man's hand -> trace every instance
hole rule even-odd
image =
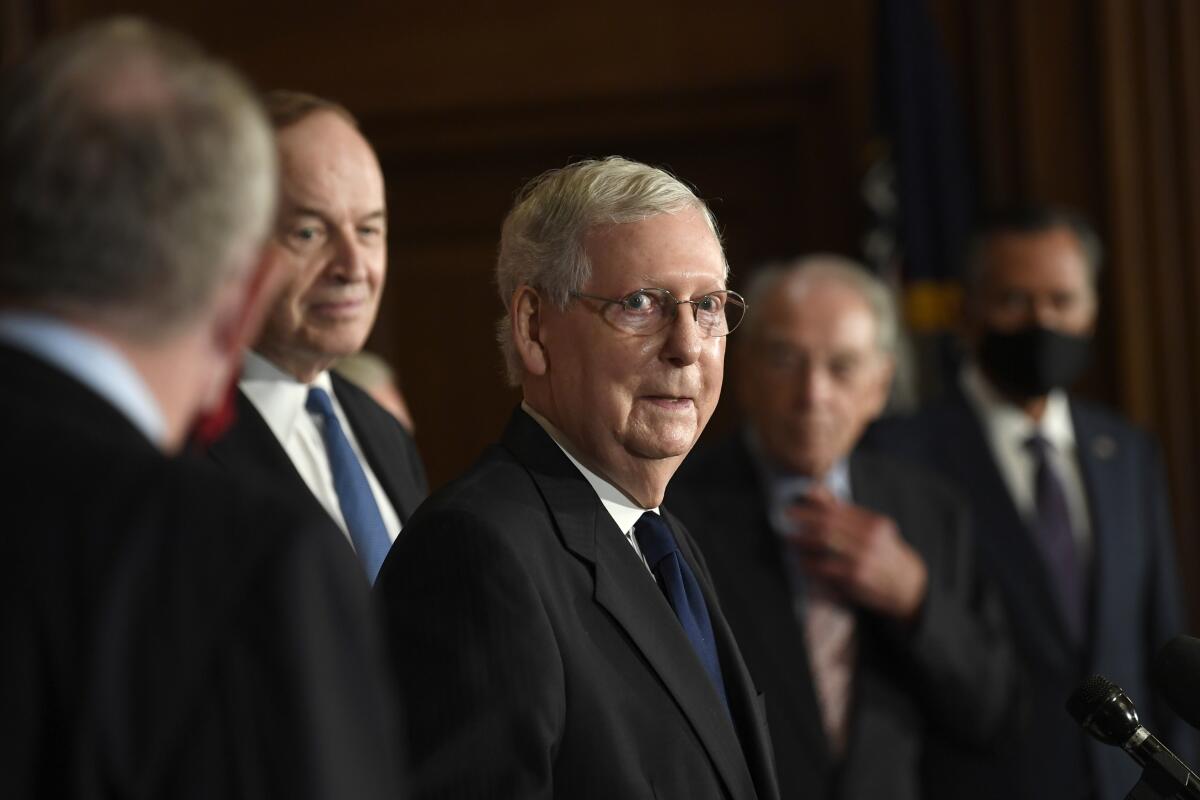
[[[901,536],[894,522],[889,518],[852,504],[840,502],[824,489],[816,489],[808,497],[808,503],[794,508],[789,515],[796,529],[787,540],[801,552],[803,567],[807,575],[819,580],[846,601],[907,623],[915,621],[926,594],[928,575],[924,562]]]

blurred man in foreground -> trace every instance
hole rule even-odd
[[[669,800],[776,798],[766,721],[760,699],[718,604],[707,568],[683,527],[660,506],[667,483],[707,422],[720,395],[726,335],[741,321],[742,298],[726,290],[727,264],[708,208],[684,184],[661,170],[615,157],[550,171],[527,186],[504,222],[496,277],[507,313],[499,333],[511,380],[522,387],[524,400],[501,438],[467,473],[422,505],[386,562],[377,589],[385,605],[406,707],[418,797],[662,798]]]
[[[855,263],[835,256],[815,256],[758,273],[748,295],[755,314],[741,330],[738,396],[747,415],[747,428],[720,445],[693,455],[671,486],[668,499],[696,536],[712,568],[719,594],[751,669],[766,694],[783,797],[915,800],[922,797],[921,757],[930,737],[940,733],[981,745],[996,733],[1012,701],[1015,669],[997,597],[978,577],[965,505],[937,479],[900,462],[856,450],[863,429],[885,406],[892,374],[898,321],[887,287]]]
[[[353,559],[326,534],[321,520],[307,518],[279,500],[245,493],[205,463],[176,455],[198,419],[221,405],[243,348],[260,323],[271,292],[271,266],[260,257],[273,218],[277,175],[273,142],[262,111],[238,76],[180,37],[132,19],[96,25],[48,45],[6,78],[0,99],[0,343],[0,418],[6,525],[0,544],[0,740],[0,775],[5,797],[395,797],[398,790],[393,715],[365,589]]]

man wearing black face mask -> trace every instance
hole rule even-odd
[[[1071,398],[1066,391],[1085,370],[1096,317],[1100,248],[1096,234],[1071,211],[1040,208],[1008,212],[991,218],[975,237],[968,266],[965,333],[970,354],[953,397],[908,419],[881,424],[870,436],[876,446],[922,460],[955,480],[971,502],[982,566],[990,570],[1003,595],[1025,674],[1025,701],[1010,736],[987,758],[968,757],[948,743],[931,749],[926,763],[932,797],[958,797],[967,785],[975,798],[1089,798],[1120,800],[1139,779],[1135,763],[1122,753],[1091,740],[1062,709],[1066,698],[1087,674],[1103,673],[1136,697],[1145,725],[1190,759],[1195,744],[1148,685],[1149,665],[1159,646],[1184,628],[1174,546],[1157,446],[1148,436],[1114,414]]]

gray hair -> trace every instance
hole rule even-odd
[[[313,114],[323,111],[333,113],[355,129],[359,129],[359,123],[352,113],[340,103],[314,94],[299,91],[278,89],[265,92],[261,97],[264,109],[274,129],[278,131],[300,122]]]
[[[900,335],[899,319],[892,291],[884,282],[859,262],[836,254],[812,254],[784,263],[765,266],[756,272],[746,291],[747,306],[751,309],[762,309],[770,296],[786,282],[805,280],[830,280],[852,288],[859,293],[869,308],[876,322],[876,342],[879,352],[895,357]],[[747,346],[757,341],[762,316],[749,313],[743,324],[744,330],[741,339]]]
[[[564,309],[572,291],[580,291],[591,276],[591,266],[584,247],[586,233],[595,226],[640,221],[659,214],[676,213],[692,207],[701,211],[714,235],[721,241],[712,211],[688,186],[665,170],[614,155],[600,160],[586,160],[543,173],[521,189],[503,224],[495,280],[506,312],[497,327],[497,337],[504,356],[509,384],[519,386],[523,371],[511,337],[511,297],[518,287],[526,285],[544,292],[549,301]]]
[[[194,318],[222,282],[249,265],[272,225],[278,181],[274,142],[265,115],[248,86],[232,69],[206,56],[191,40],[134,18],[118,18],[90,26],[51,43],[10,74],[0,94],[0,254],[0,294],[6,302],[97,321],[146,340]]]

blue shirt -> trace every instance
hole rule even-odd
[[[789,581],[798,597],[803,594],[804,578],[792,548],[784,546],[783,538],[793,530],[795,525],[790,518],[789,512],[799,499],[804,497],[817,485],[823,486],[841,502],[852,502],[848,462],[846,458],[839,459],[821,480],[786,470],[770,460],[754,432],[747,428],[746,435],[747,447],[758,471],[764,489],[768,518],[772,528],[780,538],[780,544],[784,549]]]
[[[51,315],[24,311],[0,311],[0,341],[52,365],[81,383],[110,403],[156,446],[161,448],[166,436],[166,423],[159,404],[138,372],[117,349],[97,336],[87,333]]]

